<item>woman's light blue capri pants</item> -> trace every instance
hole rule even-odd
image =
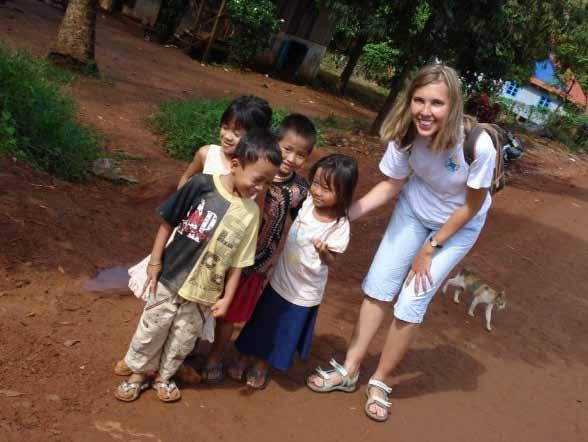
[[[412,262],[414,258],[426,240],[441,228],[441,224],[433,224],[422,220],[415,215],[406,199],[401,195],[379,247],[362,286],[364,293],[373,299],[390,302],[398,295],[394,310],[394,316],[401,320],[412,323],[421,323],[432,298],[447,276],[469,251],[475,243],[485,222],[486,213],[474,217],[445,243],[442,248],[436,251],[432,261],[430,272],[433,279],[433,287],[427,282],[427,291],[414,294],[414,280],[405,288],[404,283]]]

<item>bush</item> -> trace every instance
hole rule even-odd
[[[399,51],[393,48],[386,42],[366,44],[359,62],[359,69],[366,79],[374,81],[381,86],[386,86],[389,84],[394,72],[393,67],[395,65]]]
[[[465,107],[465,112],[470,115],[475,116],[480,123],[494,123],[501,112],[502,108],[501,104],[497,102],[492,103],[490,97],[485,93],[473,94],[466,102]]]
[[[168,102],[161,104],[158,110],[151,118],[152,127],[164,137],[164,147],[172,157],[190,161],[198,148],[204,145],[218,143],[220,122],[222,114],[231,102],[225,99],[201,100],[191,99],[180,101]],[[272,124],[275,128],[287,113],[280,109],[274,109]]]
[[[580,112],[573,108],[569,107],[564,114],[558,114],[554,113],[550,115],[546,123],[546,127],[554,138],[565,144],[573,150],[581,150],[588,151],[588,115],[584,113]]]
[[[230,58],[238,64],[243,65],[251,64],[254,57],[270,47],[271,38],[279,31],[281,21],[277,17],[277,12],[275,4],[270,0],[229,0],[227,3],[227,10],[234,28],[234,35],[228,40],[231,47]]]
[[[0,45],[0,121],[0,150],[43,170],[67,180],[76,181],[83,180],[92,161],[98,157],[99,145],[97,137],[89,130],[78,125],[75,121],[75,107],[72,99],[61,92],[61,86],[73,79],[73,75],[53,67],[47,61],[35,59],[25,53],[13,52]]]

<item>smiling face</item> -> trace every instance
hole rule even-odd
[[[308,158],[310,151],[308,140],[292,130],[287,130],[283,137],[279,142],[279,144],[282,156],[282,162],[280,166],[278,174],[281,176],[285,177],[299,170],[304,164]]]
[[[223,153],[230,157],[233,153],[242,136],[246,133],[245,129],[236,126],[234,122],[221,124],[219,136]]]
[[[315,207],[319,209],[326,209],[335,207],[337,203],[337,195],[333,183],[327,181],[323,169],[319,167],[316,172],[310,187],[310,192]]]
[[[273,180],[277,172],[279,166],[275,165],[266,159],[261,159],[243,166],[239,160],[235,158],[231,160],[231,172],[234,177],[234,190],[236,194],[242,198],[250,198],[264,190]]]
[[[442,81],[435,81],[419,88],[414,91],[411,101],[411,113],[413,123],[418,133],[424,137],[432,137],[443,128],[450,110],[449,95],[447,85]]]

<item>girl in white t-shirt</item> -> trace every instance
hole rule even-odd
[[[251,357],[251,366],[246,373],[247,383],[250,387],[260,389],[265,387],[270,366],[280,370],[287,370],[292,364],[296,350],[304,361],[308,356],[319,306],[322,300],[328,275],[328,266],[332,264],[336,256],[346,250],[349,240],[350,230],[347,215],[358,178],[357,162],[352,158],[338,153],[323,158],[313,165],[309,174],[310,192],[291,228],[269,284],[264,291],[249,321],[234,344],[242,354]]]
[[[380,136],[388,146],[379,166],[384,178],[350,208],[350,219],[355,219],[391,201],[400,194],[391,219],[362,286],[365,295],[344,364],[331,360],[332,370],[327,371],[319,369],[307,379],[307,386],[314,391],[325,392],[337,390],[352,391],[356,388],[360,365],[367,353],[369,345],[395,299],[394,316],[377,368],[370,380],[366,392],[365,412],[371,419],[384,422],[389,416],[391,387],[386,384],[394,369],[403,357],[424,318],[430,301],[449,273],[464,257],[475,243],[484,224],[491,202],[490,189],[497,154],[489,135],[484,132],[476,139],[473,161],[469,164],[464,158],[463,143],[465,137],[463,107],[460,82],[454,69],[441,65],[430,65],[421,69],[395,104],[382,126]]]

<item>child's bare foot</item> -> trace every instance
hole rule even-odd
[[[143,391],[149,387],[149,382],[147,376],[140,374],[132,374],[129,379],[122,382],[116,389],[114,394],[117,399],[126,402],[131,402],[137,399],[141,393]]]
[[[118,361],[117,362],[114,369],[114,373],[119,376],[129,376],[133,375],[131,370],[123,359],[122,359]]]
[[[178,401],[181,397],[181,393],[177,386],[173,380],[164,380],[158,375],[153,385],[153,387],[156,391],[159,400],[163,402],[173,402]]]

